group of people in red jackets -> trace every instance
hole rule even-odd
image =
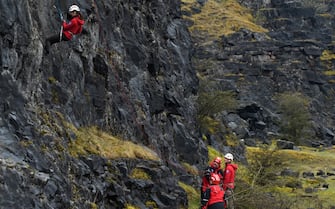
[[[202,209],[222,209],[227,207],[225,200],[225,196],[230,195],[231,192],[235,187],[234,183],[235,179],[235,173],[238,167],[237,165],[232,163],[233,161],[233,156],[231,153],[227,153],[224,157],[224,161],[225,165],[224,169],[221,168],[222,159],[220,157],[216,157],[205,170],[202,178],[201,191],[201,203]]]

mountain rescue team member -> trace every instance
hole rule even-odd
[[[55,43],[62,41],[68,41],[72,39],[74,35],[80,34],[82,31],[82,27],[84,24],[84,20],[81,13],[80,14],[80,9],[77,5],[74,5],[70,6],[68,11],[69,23],[67,23],[64,19],[62,23],[63,29],[63,31],[61,36],[61,40],[59,34],[54,35],[46,39],[46,51],[48,54],[50,46]]]
[[[225,192],[225,200],[230,197],[233,193],[232,192],[235,187],[234,183],[235,181],[235,174],[238,167],[236,164],[232,164],[233,159],[233,155],[230,153],[228,153],[224,156],[225,166],[223,180],[223,185],[222,185]],[[226,200],[225,202],[225,209],[227,206]]]
[[[223,187],[225,191],[229,188],[234,190],[235,174],[238,167],[237,164],[234,164],[232,163],[233,159],[234,159],[232,154],[231,153],[227,153],[224,157],[225,165],[223,179]]]
[[[201,209],[223,209],[224,207],[224,191],[220,184],[221,184],[221,178],[218,174],[214,173],[212,173],[210,178],[209,179],[210,184],[205,191],[203,196],[201,200]]]
[[[222,159],[220,157],[216,157],[205,170],[204,174],[202,178],[201,189],[201,198],[204,192],[205,192],[207,188],[210,184],[209,179],[210,181],[211,174],[217,174],[220,178],[221,182],[223,179],[224,173],[222,169],[221,168]]]

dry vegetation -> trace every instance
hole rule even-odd
[[[241,29],[241,28],[248,29],[255,32],[267,32],[267,30],[256,24],[254,18],[251,14],[250,10],[242,6],[235,0],[208,0],[205,5],[201,8],[201,12],[191,16],[184,16],[185,19],[190,19],[194,24],[190,28],[191,33],[198,33],[203,34],[209,39],[216,39],[223,35],[228,35],[237,31]],[[196,0],[181,0],[185,5],[181,8],[185,11],[191,12],[191,7],[198,7]]]
[[[297,178],[286,176],[280,176],[270,184],[268,188],[264,187],[259,190],[269,191],[275,193],[277,197],[280,197],[278,201],[283,197],[290,203],[288,208],[295,209],[306,208],[310,207],[315,208],[328,208],[335,205],[331,200],[335,193],[335,176],[322,177],[315,174],[321,170],[325,172],[335,173],[335,148],[324,149],[320,149],[303,147],[299,147],[300,150],[277,150],[276,153],[285,166],[280,169],[288,168],[295,172],[299,172],[299,177]],[[261,154],[262,151],[258,148],[254,148],[248,147],[248,156],[253,155]],[[286,184],[291,182],[301,182],[302,188],[295,188],[287,187]],[[312,172],[316,177],[308,178],[303,178],[302,173],[305,172]],[[316,191],[312,193],[306,193],[305,188],[311,188]],[[322,185],[329,185],[328,189],[322,188]],[[246,176],[242,169],[239,175]],[[245,172],[250,172],[247,168]]]
[[[324,50],[326,51],[323,51],[321,56],[320,59],[324,64],[326,69],[328,70],[323,73],[328,76],[333,76],[335,75],[335,71],[333,70],[334,68],[335,54],[332,52],[328,50]]]
[[[179,186],[183,188],[186,191],[188,200],[188,205],[189,205],[188,209],[199,209],[200,205],[200,189],[196,188],[193,187],[182,182],[179,182]]]
[[[159,157],[155,152],[144,146],[138,145],[128,141],[112,136],[107,133],[97,129],[96,127],[92,127],[76,129],[76,128],[72,126],[71,129],[76,135],[76,139],[72,140],[69,149],[70,149],[70,153],[74,156],[93,154],[99,155],[109,159],[128,158],[133,158],[146,159],[150,160],[159,161]]]

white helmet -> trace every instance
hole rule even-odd
[[[223,157],[232,161],[233,161],[233,155],[230,153],[228,153]]]
[[[76,5],[71,5],[69,9],[69,12],[75,11],[80,12],[80,8]]]

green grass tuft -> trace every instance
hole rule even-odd
[[[188,200],[188,209],[199,209],[200,205],[200,189],[196,189],[191,186],[181,182],[178,182],[179,186],[183,188],[186,191]]]

